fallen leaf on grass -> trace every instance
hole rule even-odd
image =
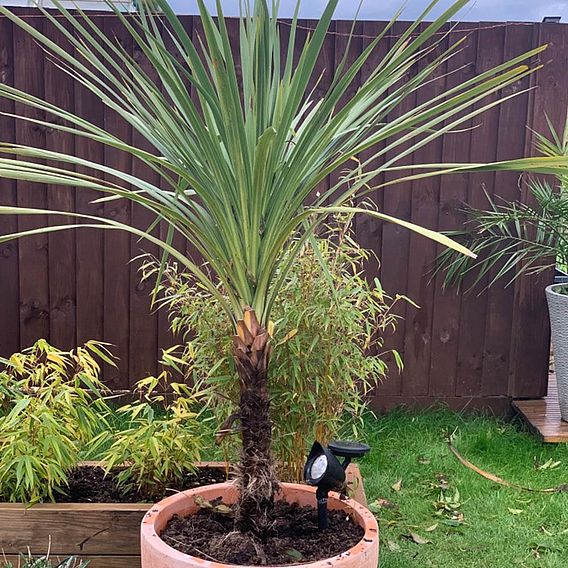
[[[554,469],[560,466],[562,462],[560,461],[555,461],[554,462],[552,458],[551,458],[544,463],[536,468],[538,470],[545,470]]]
[[[427,532],[434,532],[438,526],[438,523],[436,523],[424,529],[426,533]]]
[[[452,495],[442,490],[437,501],[434,505],[437,510],[437,515],[447,514],[451,514],[455,511],[461,508],[462,504],[459,490],[460,489],[456,488]]]
[[[510,508],[508,508],[508,511],[513,515],[519,515],[523,513],[524,511],[520,509]]]
[[[437,483],[434,487],[443,491],[447,490],[450,486],[449,481],[446,475],[441,473],[437,473],[439,474],[436,474]]]
[[[402,479],[400,479],[391,486],[391,487],[395,492],[399,492],[402,488]]]
[[[402,535],[402,537],[412,541],[413,542],[418,545],[421,545],[430,544],[432,541],[423,537],[420,535],[410,530],[408,535]]]
[[[374,513],[380,512],[378,510],[384,509],[391,510],[395,510],[399,509],[399,505],[388,500],[383,498],[378,498],[369,505],[369,510]]]
[[[441,521],[444,525],[452,527],[458,527],[464,524],[464,514],[459,511],[453,511],[451,518],[446,518]]]
[[[390,551],[393,552],[398,552],[402,549],[401,548],[395,541],[389,540],[387,542],[387,546]]]

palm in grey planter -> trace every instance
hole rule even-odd
[[[554,352],[554,362],[558,388],[560,409],[562,419],[568,422],[568,286],[565,284],[555,284],[546,288],[546,292],[549,309],[552,335],[552,341]]]
[[[508,285],[523,274],[533,274],[550,269],[556,265],[566,270],[568,263],[568,176],[556,176],[556,183],[533,179],[528,182],[528,187],[535,204],[502,201],[497,203],[488,196],[489,208],[485,210],[466,209],[470,219],[470,230],[451,234],[455,238],[460,240],[478,255],[478,259],[459,258],[451,253],[442,254],[437,270],[446,270],[446,284],[461,282],[467,273],[475,273],[473,288],[485,276],[491,272],[490,286],[502,278],[508,278]],[[568,283],[558,279],[556,284],[549,286],[546,290],[550,316],[556,373],[562,420],[568,421]],[[551,137],[536,134],[537,147],[541,154],[550,157],[568,157],[568,121],[561,137],[551,126]]]

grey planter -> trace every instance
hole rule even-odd
[[[568,295],[557,293],[558,288],[566,287],[566,284],[556,284],[546,287],[546,293],[549,309],[552,337],[552,343],[554,351],[554,364],[558,388],[558,392],[561,416],[563,420],[568,422]]]

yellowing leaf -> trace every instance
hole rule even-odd
[[[63,359],[54,353],[50,353],[47,355],[47,359],[58,364],[58,365],[63,366],[65,365],[65,363]]]
[[[433,532],[437,529],[438,525],[438,523],[436,523],[424,529],[426,533],[427,532]]]
[[[523,510],[520,509],[510,508],[507,510],[513,515],[519,515],[523,513]]]
[[[392,489],[396,492],[397,492],[401,491],[402,487],[402,479],[400,479],[391,486]]]
[[[278,345],[281,345],[285,343],[290,340],[297,335],[298,331],[298,329],[291,330],[279,343]]]

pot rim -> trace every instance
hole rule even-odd
[[[371,552],[374,547],[378,546],[379,533],[377,519],[366,507],[351,499],[342,499],[338,493],[330,492],[329,497],[329,502],[333,502],[352,516],[353,520],[361,526],[365,532],[361,539],[357,544],[337,555],[312,562],[270,566],[266,568],[289,568],[299,566],[303,568],[319,568],[324,564],[340,568],[345,565],[352,566],[352,557]],[[225,483],[198,487],[170,496],[151,507],[144,517],[141,526],[141,536],[143,541],[151,542],[153,547],[170,560],[181,562],[189,558],[208,568],[254,568],[206,560],[179,552],[165,543],[156,532],[155,523],[163,509],[183,498],[191,498],[209,490],[215,490],[224,493],[236,487],[233,481]],[[294,491],[300,491],[313,494],[315,499],[316,488],[301,484],[289,483],[281,483],[282,488]]]
[[[548,294],[552,294],[558,296],[566,297],[568,300],[568,296],[564,294],[559,294],[556,290],[560,288],[564,288],[568,289],[568,283],[557,283],[549,285],[545,288],[545,292]]]

